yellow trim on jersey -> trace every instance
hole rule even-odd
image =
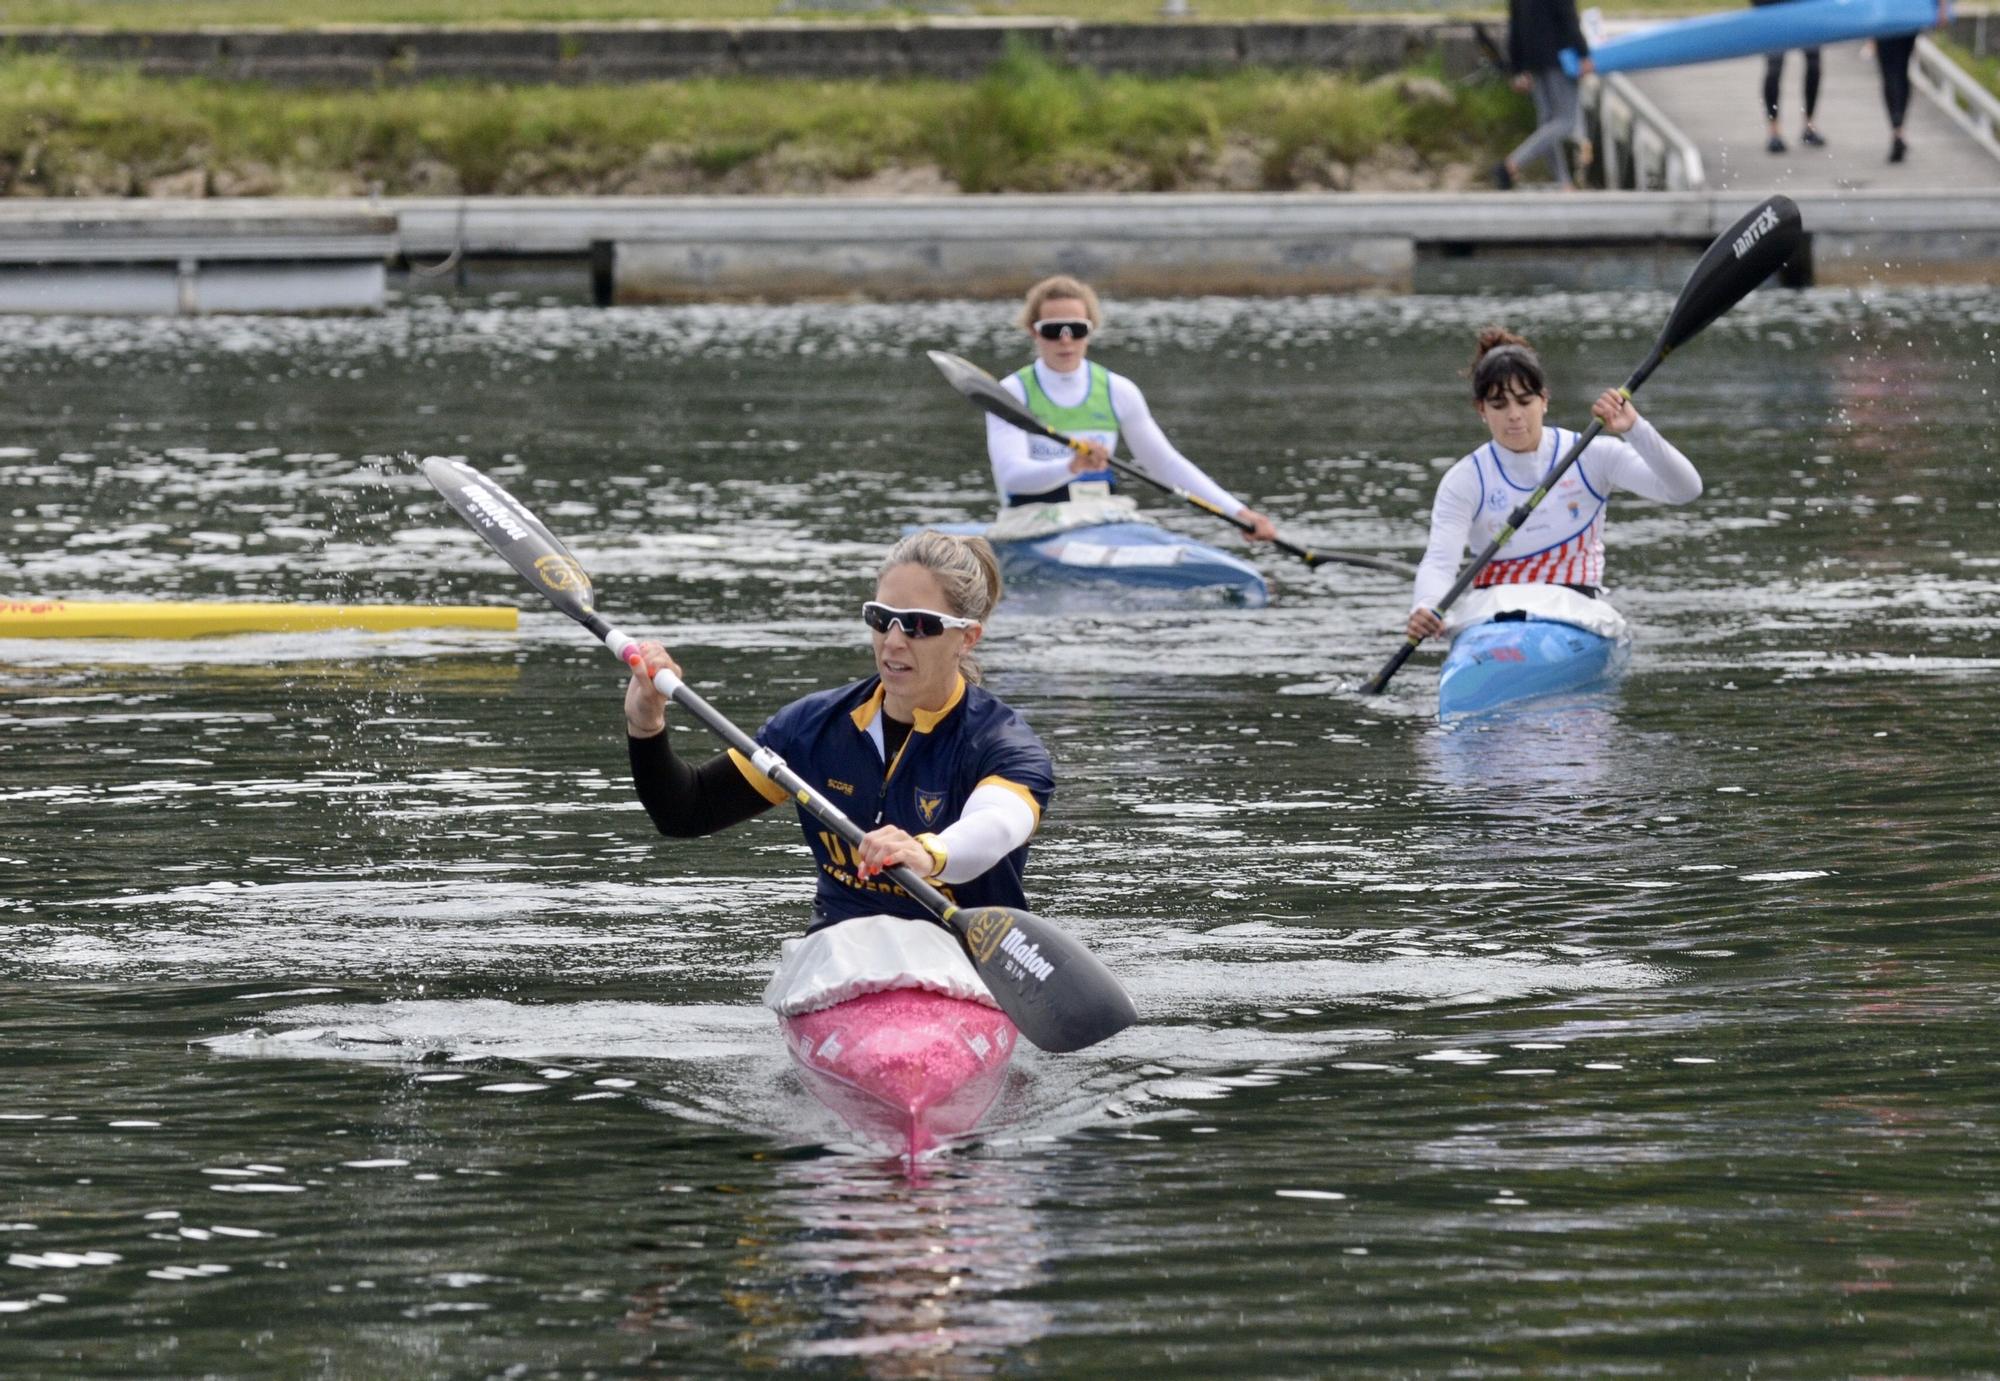
[[[967,684],[963,676],[959,674],[952,691],[943,707],[934,711],[919,709],[913,710],[913,731],[920,733],[929,733],[962,702]],[[866,732],[878,714],[882,712],[887,688],[879,682],[870,698],[850,712],[850,717],[857,729]]]
[[[850,718],[858,730],[866,732],[876,716],[881,710],[886,692],[886,686],[878,680],[878,685],[872,696],[850,712]]]
[[[963,676],[958,675],[953,690],[943,707],[935,711],[913,710],[913,726],[915,732],[924,733],[930,732],[961,703],[966,690],[966,682]]]
[[[1019,784],[998,775],[989,775],[975,784],[974,791],[989,785],[998,786],[1019,796],[1029,807],[1033,815],[1034,825],[1038,829],[1041,816],[1041,807],[1030,790]]]
[[[727,751],[729,757],[752,787],[772,805],[784,804],[792,799],[792,794],[775,783],[736,749],[730,747]]]

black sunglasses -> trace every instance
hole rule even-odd
[[[900,626],[907,637],[918,639],[941,636],[947,629],[966,629],[976,626],[977,621],[925,609],[901,609],[870,600],[862,606],[863,621],[874,631],[886,634],[893,627]]]
[[[1078,340],[1086,339],[1093,329],[1089,320],[1078,318],[1052,318],[1037,321],[1034,325],[1035,331],[1041,338],[1052,341],[1068,338]]]

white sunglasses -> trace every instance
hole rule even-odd
[[[948,629],[967,629],[977,626],[977,621],[922,608],[901,609],[875,601],[867,601],[862,607],[863,621],[874,631],[886,634],[893,627],[900,627],[906,636],[915,639],[940,636]]]

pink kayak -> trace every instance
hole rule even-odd
[[[902,1147],[912,1162],[943,1140],[971,1131],[998,1094],[1019,1035],[1013,1022],[998,1009],[982,1002],[916,987],[864,993],[818,1010],[780,1017],[791,1055],[816,1097],[864,1135]]]

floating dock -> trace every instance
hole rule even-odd
[[[377,311],[384,306],[388,263],[399,253],[397,218],[377,208],[337,204],[182,201],[0,202],[0,314],[194,315],[220,313],[338,313]]]

